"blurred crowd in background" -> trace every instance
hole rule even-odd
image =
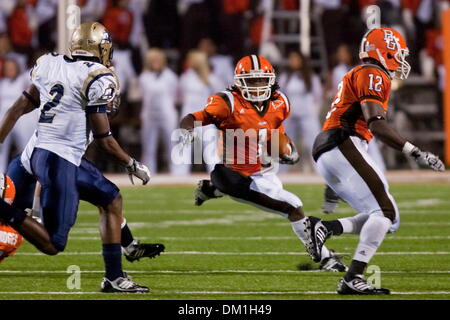
[[[81,8],[81,21],[101,21],[111,33],[115,46],[113,64],[121,83],[122,101],[120,115],[112,121],[114,134],[125,149],[148,165],[153,173],[185,174],[206,169],[201,166],[184,168],[181,172],[171,165],[171,133],[178,125],[180,117],[203,108],[209,95],[233,85],[234,63],[243,56],[260,52],[261,38],[268,10],[277,13],[294,13],[301,9],[299,0],[76,0],[77,5]],[[429,135],[417,135],[431,145],[431,149],[442,156],[442,116],[441,98],[444,75],[442,60],[443,41],[440,28],[440,12],[450,6],[450,1],[445,0],[310,0],[312,32],[321,37],[323,49],[306,57],[302,54],[297,41],[286,41],[281,49],[275,41],[263,51],[276,67],[279,86],[291,100],[292,114],[286,125],[288,135],[295,140],[304,155],[304,161],[292,170],[315,170],[309,154],[315,137],[320,130],[323,119],[343,75],[358,63],[359,42],[367,29],[366,7],[377,4],[381,10],[381,25],[395,27],[406,36],[411,54],[409,59],[413,74],[403,85],[393,85],[398,92],[393,94],[392,107],[394,125],[410,134],[412,138],[421,130]],[[57,0],[1,0],[0,5],[0,117],[4,114],[29,83],[29,70],[41,54],[56,50],[57,31]],[[37,116],[34,112],[19,122],[11,135],[0,148],[0,171],[4,171],[10,158],[21,151],[35,128]],[[374,141],[373,153],[383,167],[394,168],[407,165],[385,150],[380,150]],[[271,23],[269,41],[279,33],[284,22],[292,34],[299,34],[299,22],[295,15],[281,23]],[[97,153],[95,149],[87,151],[101,169],[111,172],[122,170]],[[426,98],[412,100],[410,92],[422,92]],[[404,105],[412,103],[415,107],[408,108]],[[430,122],[427,116],[436,120]]]

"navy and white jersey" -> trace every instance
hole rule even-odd
[[[31,73],[31,81],[38,89],[40,93],[40,117],[38,122],[36,147],[50,151],[78,166],[85,151],[90,141],[90,131],[86,115],[90,113],[106,113],[107,104],[113,100],[120,92],[118,79],[112,70],[98,63],[85,61],[75,61],[63,55],[52,53],[41,56],[37,61]]]

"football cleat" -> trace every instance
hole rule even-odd
[[[146,257],[153,258],[161,254],[165,250],[165,246],[162,244],[151,244],[141,243],[135,239],[127,248],[123,248],[122,250],[125,257],[129,262],[133,262],[142,258]]]
[[[328,186],[326,186],[324,194],[324,201],[322,205],[322,209],[324,213],[329,214],[334,212],[338,206],[338,204],[340,199],[338,195]]]
[[[334,251],[330,250],[331,256],[323,259],[322,260],[320,264],[320,270],[332,272],[344,272],[348,271],[348,267],[341,261],[342,255],[337,255]]]
[[[314,258],[313,259],[314,262],[318,262],[321,261],[321,251],[324,244],[326,240],[330,237],[332,233],[328,231],[328,229],[322,224],[321,219],[315,217],[309,216],[310,226],[309,230],[312,244],[312,248],[311,249],[313,253]]]
[[[308,254],[314,262],[319,262],[320,260],[320,255],[317,255],[314,244],[312,241],[311,233],[311,222],[309,217],[306,217],[304,224],[305,226],[305,233],[309,236],[307,240],[306,240],[304,244],[307,252]]]
[[[337,290],[338,294],[347,295],[353,295],[351,294],[360,295],[379,295],[390,294],[390,290],[382,288],[377,288],[367,283],[367,282],[362,275],[356,275],[352,280],[346,281],[343,277],[338,283]]]
[[[101,292],[108,293],[149,293],[150,291],[148,287],[139,285],[135,282],[124,272],[124,276],[116,279],[112,281],[104,277],[101,286]]]
[[[197,188],[195,191],[195,205],[198,206],[202,205],[204,202],[212,198],[218,198],[223,196],[211,182],[210,180],[200,180],[198,183]]]

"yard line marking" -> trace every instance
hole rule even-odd
[[[326,273],[325,271],[319,270],[141,270],[143,271],[136,270],[126,272],[129,274],[215,274],[230,273],[245,274],[284,273],[296,274],[319,273]],[[0,274],[67,274],[67,270],[0,270]],[[426,270],[422,271],[418,270],[416,271],[381,271],[381,274],[449,274],[450,270]],[[104,270],[80,270],[80,273],[91,274],[104,273]]]
[[[132,222],[127,224],[134,229],[143,228],[153,229],[160,228],[165,229],[169,227],[173,228],[175,227],[198,226],[212,225],[229,226],[235,226],[236,223],[239,223],[239,227],[250,227],[254,228],[256,223],[258,227],[271,227],[269,228],[279,227],[288,228],[289,224],[288,221],[284,222],[276,222],[272,220],[279,220],[278,216],[272,216],[262,216],[258,217],[254,216],[237,216],[227,219],[228,216],[221,218],[186,220],[171,220],[163,222]],[[98,223],[87,223],[83,224],[79,224],[71,230],[71,234],[98,234]],[[400,226],[438,227],[450,226],[450,222],[402,222]],[[253,223],[248,223],[250,221]]]
[[[195,240],[202,241],[206,240],[211,241],[217,240],[218,241],[249,241],[272,240],[298,240],[294,235],[292,236],[266,236],[244,237],[139,237],[139,240],[150,240],[173,241],[178,241]],[[441,240],[450,239],[450,236],[392,236],[388,235],[383,241],[390,240]],[[76,237],[70,237],[70,240],[84,241],[91,240],[100,240],[100,237],[96,236],[92,237],[74,236]],[[357,235],[346,235],[344,236],[334,237],[333,240],[342,240],[357,239]]]
[[[162,255],[307,255],[307,252],[227,252],[205,251],[167,251]],[[450,255],[450,252],[446,251],[439,251],[435,252],[377,252],[376,255]],[[101,252],[62,252],[57,255],[101,255]],[[25,256],[35,256],[44,255],[43,253],[35,252],[20,252],[15,254],[17,257],[18,255]],[[339,253],[340,254],[350,254],[349,252]]]
[[[226,295],[311,295],[334,294],[338,294],[334,291],[156,291],[151,291],[151,294],[156,295]],[[96,294],[105,295],[105,293],[96,291],[92,292],[81,292],[73,291],[75,292],[52,291],[45,292],[45,291],[2,291],[0,295],[98,295]],[[390,293],[393,295],[449,295],[450,291],[426,291],[404,292],[395,292],[395,291]]]

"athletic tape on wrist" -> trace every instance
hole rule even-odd
[[[402,151],[405,154],[410,155],[413,149],[417,147],[415,146],[409,142],[407,141],[404,145]]]

